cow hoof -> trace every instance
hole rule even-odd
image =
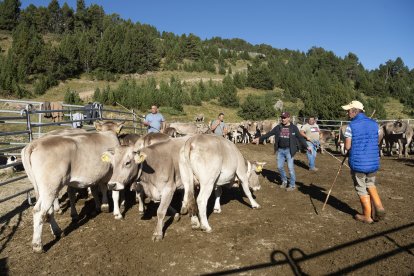
[[[181,215],[186,215],[188,212],[188,208],[184,206],[182,206],[180,212]]]
[[[252,209],[261,209],[261,206],[257,204],[258,205],[252,205]]]
[[[62,209],[58,209],[54,211],[56,212],[55,213],[60,215],[64,213],[63,212]]]
[[[117,220],[122,220],[123,218],[122,214],[117,214],[115,215],[114,213],[114,218]]]
[[[214,209],[213,212],[216,213],[221,213],[222,212],[221,209]]]
[[[109,213],[109,205],[107,204],[102,204],[101,207],[101,211],[105,213]]]
[[[44,253],[43,247],[42,244],[33,244],[33,252],[36,253]]]
[[[144,210],[139,210],[139,215],[144,215]]]
[[[201,228],[199,227],[201,226],[199,221],[197,217],[198,216],[195,216],[191,217],[191,223],[192,229],[196,230]]]
[[[149,204],[151,201],[151,199],[149,198],[145,198],[144,201],[145,204]]]
[[[152,238],[153,243],[154,242],[157,242],[162,241],[162,235],[160,235],[154,234]]]
[[[181,217],[179,213],[176,213],[174,216],[174,221],[177,222],[181,219]]]
[[[206,233],[211,233],[212,232],[212,228],[208,226],[209,227],[203,226],[202,225],[201,230]]]

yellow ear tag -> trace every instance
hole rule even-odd
[[[256,166],[255,172],[256,171],[258,173],[262,172],[262,166]]]
[[[146,157],[146,155],[142,153],[140,154],[136,154],[134,158],[135,162],[138,164],[143,163]]]
[[[103,162],[110,163],[111,159],[109,155],[107,154],[109,153],[104,153],[103,155],[102,153],[101,159]]]

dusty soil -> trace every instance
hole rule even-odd
[[[325,210],[321,211],[326,194],[339,167],[339,162],[327,155],[317,157],[317,166],[321,169],[316,173],[308,173],[306,165],[306,157],[303,153],[296,156],[297,191],[287,192],[278,186],[279,174],[275,172],[276,167],[272,145],[242,145],[238,147],[249,160],[268,161],[261,179],[262,189],[254,194],[263,209],[253,210],[247,205],[247,198],[237,189],[226,190],[222,199],[222,214],[210,214],[209,221],[214,231],[208,234],[191,229],[189,217],[185,216],[178,222],[167,222],[164,240],[155,244],[150,240],[156,223],[155,208],[150,208],[149,215],[141,217],[131,194],[126,197],[132,201],[126,208],[124,221],[115,221],[111,214],[102,213],[95,216],[90,214],[93,207],[92,199],[79,199],[77,206],[82,218],[78,223],[71,224],[69,211],[57,216],[57,220],[66,235],[58,240],[53,240],[48,226],[44,226],[43,237],[46,253],[34,255],[31,248],[32,226],[31,207],[24,202],[25,196],[2,204],[0,239],[0,274],[23,275],[63,274],[78,275],[112,274],[121,275],[151,275],[166,274],[170,275],[231,274],[251,275],[350,274],[408,275],[414,273],[414,192],[412,188],[414,172],[414,158],[399,160],[389,157],[382,159],[382,166],[378,176],[378,188],[387,212],[385,220],[369,226],[355,221],[352,216],[360,207],[357,196],[353,188],[348,169],[344,168],[338,179]]]

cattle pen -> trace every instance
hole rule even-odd
[[[130,132],[143,134],[144,130],[139,117],[133,110],[117,110],[105,108],[99,104],[85,109],[85,106],[59,103],[61,108],[57,110],[49,109],[45,109],[45,102],[13,100],[8,100],[0,99],[0,123],[2,127],[0,134],[0,155],[5,157],[10,156],[21,156],[20,150],[26,145],[34,139],[40,138],[50,131],[58,129],[82,127],[89,131],[94,130],[93,122],[97,120],[104,121],[125,121],[124,128]],[[29,204],[32,204],[32,194],[33,188],[27,188],[16,193],[4,197],[0,197],[0,204],[15,197],[22,195],[26,195]],[[0,181],[0,188],[4,186],[26,178],[26,173],[16,173],[17,176]],[[0,170],[21,166],[23,165],[21,161],[18,157],[18,161],[11,164],[4,164],[0,165]],[[95,113],[96,117],[88,117],[84,115],[87,113]],[[54,113],[58,115],[55,118],[45,115]],[[83,116],[75,116],[75,114],[82,114]],[[9,169],[8,172],[13,172]]]
[[[209,221],[214,229],[212,233],[191,230],[189,217],[183,217],[176,223],[171,217],[166,223],[164,240],[157,243],[150,241],[157,214],[153,203],[149,205],[149,214],[139,215],[134,193],[127,193],[123,220],[116,221],[111,214],[93,214],[94,204],[91,198],[79,196],[77,204],[80,219],[76,224],[71,221],[66,194],[61,199],[63,214],[55,216],[66,235],[56,241],[48,232],[44,230],[45,254],[35,255],[31,250],[32,220],[32,209],[27,200],[27,191],[31,186],[23,171],[14,173],[8,181],[17,176],[23,178],[0,186],[0,200],[4,199],[2,191],[7,190],[13,197],[0,202],[0,275],[54,274],[75,275],[81,274],[96,275],[163,275],[167,274],[190,275],[330,275],[354,274],[409,275],[414,272],[414,219],[412,179],[414,172],[414,160],[412,155],[407,158],[386,156],[381,159],[381,168],[378,174],[378,186],[388,215],[384,221],[370,225],[363,225],[353,220],[352,216],[360,209],[348,170],[344,168],[339,177],[325,210],[320,212],[327,192],[340,163],[328,155],[317,155],[316,165],[320,170],[316,173],[308,172],[306,155],[300,152],[295,157],[298,190],[291,194],[279,188],[280,176],[277,170],[272,145],[236,144],[240,151],[247,159],[267,162],[260,177],[261,189],[253,193],[255,198],[262,208],[258,210],[250,209],[242,191],[237,188],[225,189],[221,200],[222,211],[219,215],[213,212],[214,201],[210,200],[208,208]],[[2,148],[0,154],[5,156],[16,155],[25,144],[58,127],[73,127],[69,116],[56,124],[44,119],[34,103],[29,113],[25,112],[27,102],[18,102],[1,112],[2,134],[14,133],[0,136]],[[117,116],[102,108],[103,115],[97,119],[125,120],[130,118],[127,131],[142,132],[138,119],[134,130],[133,114],[126,111]],[[335,130],[337,126],[346,121],[318,121],[322,129]],[[64,114],[70,114],[83,106],[64,106]],[[31,138],[28,124],[26,116],[30,116]],[[338,152],[331,150],[332,155],[341,156]],[[85,124],[84,128],[93,129],[91,125]],[[181,204],[178,197],[173,204]],[[42,118],[39,126],[39,113]]]

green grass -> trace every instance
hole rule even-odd
[[[406,114],[404,111],[404,107],[402,103],[400,103],[398,99],[391,98],[389,97],[384,105],[385,111],[386,109],[387,119],[403,119],[410,118],[410,115]]]

